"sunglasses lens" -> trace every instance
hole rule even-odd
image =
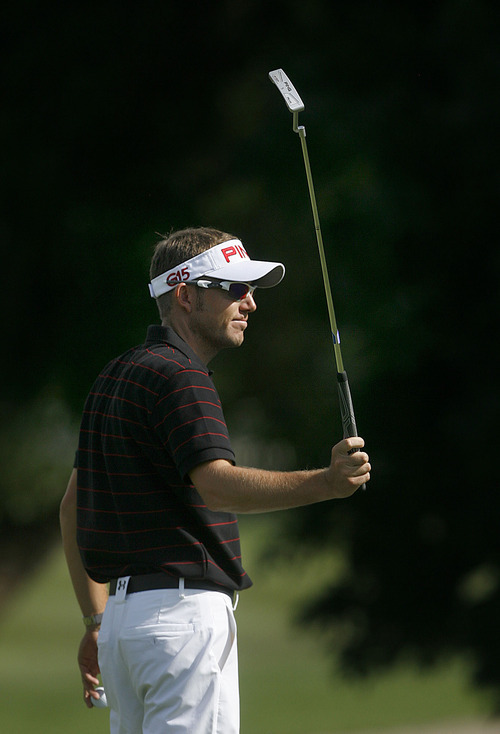
[[[251,290],[249,286],[243,283],[231,283],[229,287],[229,292],[231,296],[237,300],[241,300],[245,298],[248,294],[250,290]]]

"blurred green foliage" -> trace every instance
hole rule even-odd
[[[42,513],[50,512],[61,498],[61,489],[68,478],[68,468],[72,466],[78,425],[65,403],[54,395],[42,394],[37,400],[29,405],[26,410],[20,410],[18,405],[3,405],[0,439],[0,461],[3,468],[2,484],[3,488],[0,510],[0,521],[6,520],[19,525],[33,521]]]
[[[148,261],[158,233],[187,225],[211,224],[241,236],[252,257],[284,261],[288,270],[283,286],[261,295],[243,350],[219,355],[213,365],[231,432],[243,456],[285,468],[326,465],[331,445],[341,437],[330,338],[300,146],[289,115],[266,74],[273,68],[284,67],[305,101],[303,113],[335,303],[360,432],[366,439],[374,474],[367,492],[350,500],[286,514],[283,519],[290,546],[342,549],[346,559],[345,578],[330,585],[306,613],[343,632],[345,668],[360,673],[390,665],[409,652],[426,664],[458,650],[476,662],[476,681],[500,688],[500,643],[495,629],[500,610],[498,530],[500,503],[492,445],[499,408],[497,365],[491,345],[498,327],[497,147],[498,7],[488,0],[445,0],[407,4],[315,1],[241,2],[149,2],[138,7],[110,1],[91,10],[81,2],[50,9],[31,0],[8,7],[4,24],[2,219],[5,356],[0,363],[4,404],[3,454],[8,456],[0,513],[24,513],[26,492],[57,483],[44,459],[35,483],[27,469],[40,450],[14,439],[9,427],[31,417],[43,391],[55,392],[77,419],[85,395],[101,364],[142,338],[147,323],[158,320],[147,290]],[[41,527],[57,490],[37,489],[28,505],[31,516],[36,505]],[[27,460],[22,472],[12,457],[20,452]],[[66,443],[58,456],[70,468]]]

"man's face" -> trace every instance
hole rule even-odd
[[[196,286],[190,286],[196,289],[196,306],[191,316],[189,327],[198,340],[202,341],[206,350],[214,357],[221,349],[240,346],[243,342],[249,314],[255,311],[257,307],[252,295],[248,295],[242,300],[233,300],[227,292],[219,289],[201,289]]]

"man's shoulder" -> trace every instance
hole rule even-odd
[[[145,361],[149,361],[168,370],[175,372],[186,369],[190,369],[204,373],[208,375],[209,371],[193,351],[189,345],[180,338],[170,327],[158,326],[149,326],[147,333],[147,339],[138,349]]]
[[[149,327],[146,341],[133,347],[110,361],[98,376],[95,385],[111,385],[134,390],[140,386],[150,388],[155,394],[164,391],[162,385],[173,382],[179,386],[198,385],[213,387],[211,374],[207,368],[185,342],[167,327]]]
[[[183,353],[162,344],[153,344],[148,346],[137,355],[136,366],[156,375],[167,379],[185,382],[191,380],[190,375],[195,374],[205,379],[209,379],[206,370],[201,369],[193,364]]]

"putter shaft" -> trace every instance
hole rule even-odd
[[[342,420],[344,437],[358,436],[347,373],[344,368],[340,344],[340,336],[336,319],[320,224],[306,140],[306,131],[304,126],[298,124],[298,113],[304,110],[304,105],[297,91],[283,70],[277,69],[269,73],[270,80],[277,86],[293,116],[293,130],[299,135],[305,166],[306,174],[319,254],[330,324],[337,372],[338,389]],[[361,489],[366,489],[364,484]]]
[[[305,167],[311,205],[321,266],[323,280],[332,336],[337,373],[344,373],[344,368],[340,343],[340,336],[337,324],[330,284],[329,276],[323,242],[317,205],[307,147],[305,126],[297,126],[296,132],[298,132],[301,144]]]

